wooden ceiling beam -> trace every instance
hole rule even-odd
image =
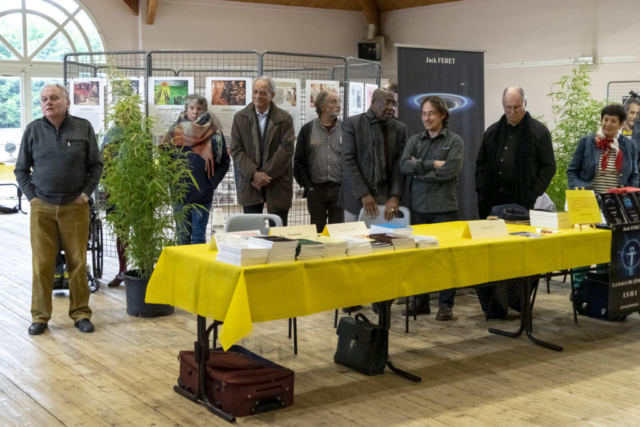
[[[139,0],[122,0],[124,3],[128,8],[135,16],[139,16]]]
[[[380,15],[380,10],[378,6],[377,0],[359,0],[360,5],[363,12],[368,23],[375,26],[375,35],[382,34]]]
[[[147,0],[146,19],[146,23],[149,25],[153,25],[155,20],[155,16],[158,8],[159,0]]]

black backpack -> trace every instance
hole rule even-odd
[[[611,321],[621,321],[625,320],[627,316],[623,315],[612,317],[609,316],[608,308],[609,286],[609,273],[602,274],[598,273],[588,273],[582,282],[576,290],[573,303],[578,313],[590,317]]]

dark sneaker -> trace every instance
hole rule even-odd
[[[345,313],[352,313],[360,310],[364,307],[362,305],[359,305],[355,306],[343,308],[342,307],[342,311]]]
[[[115,287],[119,286],[122,282],[122,279],[116,277],[111,281],[109,282],[107,286],[110,287]]]
[[[48,327],[46,323],[43,323],[33,322],[28,329],[28,330],[29,335],[39,335],[45,332],[45,330]]]
[[[416,306],[414,303],[410,303],[407,311],[405,308],[402,312],[403,317],[404,316],[412,316],[416,315],[425,314],[431,314],[430,305],[426,304],[420,304]]]
[[[90,333],[94,332],[95,329],[93,324],[92,323],[89,319],[81,319],[80,321],[76,321],[74,325],[78,328],[80,332],[85,333]]]
[[[453,319],[453,317],[452,308],[445,305],[440,306],[440,307],[436,317],[436,320],[441,321],[448,321]]]

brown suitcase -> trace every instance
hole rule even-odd
[[[233,346],[227,352],[216,350],[210,350],[207,366],[207,379],[206,392],[211,403],[225,412],[237,417],[257,414],[293,405],[294,379],[294,372],[258,356],[239,346]],[[181,351],[179,356],[180,364],[180,375],[178,383],[180,387],[192,393],[197,393],[198,383],[198,370],[193,351]]]

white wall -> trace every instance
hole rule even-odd
[[[146,25],[144,16],[139,19],[132,14],[120,0],[80,0],[93,16],[104,35],[108,50],[114,51],[127,50],[182,49],[205,50],[255,50],[259,52],[266,50],[344,56],[357,56],[357,43],[366,34],[367,24],[362,12],[337,11],[322,9],[265,5],[214,0],[160,0],[154,25]],[[141,15],[145,14],[146,4],[141,1]]]
[[[529,99],[529,111],[535,115],[545,115],[551,125],[551,101],[546,95],[550,92],[552,83],[571,72],[572,66],[540,66],[545,63],[566,62],[574,58],[596,56],[609,63],[591,66],[593,82],[592,92],[597,98],[605,99],[607,82],[614,80],[640,80],[640,24],[640,2],[633,0],[465,0],[460,2],[389,12],[382,15],[383,32],[391,36],[383,62],[383,75],[393,81],[397,79],[397,50],[393,47],[394,43],[440,46],[485,50],[485,89],[486,123],[487,127],[502,115],[500,98],[503,88],[509,85],[518,85],[524,88]],[[626,28],[624,21],[631,25]]]

